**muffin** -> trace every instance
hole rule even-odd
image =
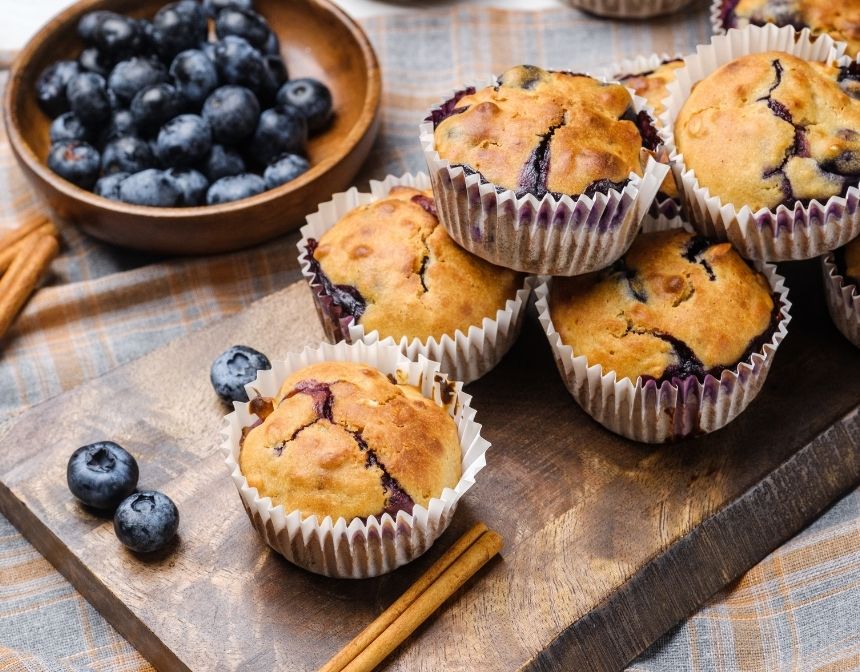
[[[338,198],[333,212],[325,206],[303,231],[304,239],[299,243],[300,258],[328,336],[334,340],[344,338],[348,341],[390,339],[401,346],[410,358],[421,354],[442,363],[442,371],[466,383],[486,373],[502,358],[519,333],[525,301],[529,293],[523,274],[491,264],[456,245],[439,222],[432,193],[427,188],[427,176],[392,179],[376,199],[362,204]]]
[[[343,519],[395,516],[401,509],[410,515],[416,503],[426,508],[431,498],[440,496],[445,488],[455,488],[461,474],[461,456],[456,424],[443,408],[423,396],[417,387],[397,384],[369,365],[346,362],[321,362],[295,372],[286,379],[274,401],[274,407],[262,423],[249,431],[240,450],[239,466],[250,486],[286,511],[299,510],[303,517]]]
[[[797,29],[809,28],[813,34],[829,34],[833,39],[847,44],[847,53],[853,57],[860,54],[860,3],[854,0],[716,0],[713,13],[717,28],[724,31],[734,28],[742,28],[749,25],[761,26],[771,23],[781,26],[791,26]]]
[[[747,264],[727,242],[716,242],[678,229],[641,234],[621,260],[603,271],[574,278],[555,278],[538,292],[538,310],[566,384],[584,409],[612,430],[638,440],[661,441],[715,430],[733,418],[758,392],[787,321],[787,305],[780,293],[780,282],[771,269],[761,273]]]
[[[860,348],[860,238],[857,238],[838,250],[822,259],[826,299],[832,320],[842,334],[856,346]]]
[[[549,71],[531,66],[519,66],[506,71],[490,87],[463,90],[431,112],[421,133],[442,223],[457,243],[493,263],[526,272],[574,275],[612,262],[629,244],[642,216],[650,204],[666,169],[655,168],[651,153],[660,143],[649,113],[637,107],[625,86],[603,82],[583,74]],[[599,240],[584,234],[585,219],[592,230],[597,223],[603,235]]]

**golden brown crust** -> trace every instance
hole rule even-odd
[[[275,409],[262,424],[248,432],[240,452],[239,467],[251,487],[257,487],[261,497],[271,497],[274,506],[283,505],[286,512],[301,510],[302,517],[365,518],[402,508],[411,511],[411,506],[396,506],[404,501],[401,492],[425,508],[431,498],[440,496],[444,488],[455,488],[461,474],[461,453],[456,425],[445,409],[424,397],[416,387],[393,384],[384,374],[365,364],[326,362],[307,367],[288,376],[275,400]]]
[[[611,269],[579,277],[554,279],[549,299],[550,315],[563,343],[572,347],[574,356],[584,355],[590,365],[601,364],[605,373],[615,371],[618,378],[645,376],[656,379],[676,375],[696,375],[738,363],[752,343],[769,329],[774,307],[773,298],[766,278],[749,267],[728,243],[711,244],[682,230],[641,234],[623,259]]]
[[[414,200],[424,198],[432,201],[432,193],[404,187],[394,187],[388,197],[349,212],[321,237],[314,255],[324,272],[333,283],[350,285],[358,289],[368,305],[359,320],[367,332],[378,330],[383,338],[390,336],[399,341],[402,336],[424,340],[430,337],[453,336],[458,329],[466,333],[471,325],[480,326],[484,318],[495,319],[497,311],[505,308],[506,302],[514,298],[524,279],[522,274],[493,265],[457,246],[451,239],[436,217]]]
[[[753,211],[815,198],[822,201],[844,192],[850,184],[857,184],[860,165],[860,102],[848,96],[837,83],[838,69],[808,62],[782,52],[746,55],[725,65],[697,84],[680,111],[675,128],[677,149],[683,156],[687,167],[694,170],[701,186],[737,208],[748,205]]]
[[[635,123],[621,117],[632,108],[632,98],[622,86],[602,83],[585,75],[547,71],[531,66],[518,66],[502,74],[499,87],[487,87],[459,100],[456,107],[461,110],[439,123],[434,134],[436,148],[440,156],[453,164],[466,166],[482,174],[486,180],[502,188],[542,195],[547,191],[559,194],[578,195],[599,180],[622,182],[633,172],[642,175],[641,157],[642,139]],[[544,168],[536,169],[540,154],[548,152],[548,163]]]
[[[856,284],[860,283],[860,238],[856,238],[845,246],[844,251],[844,261],[845,267],[844,272],[844,276],[849,280]]]

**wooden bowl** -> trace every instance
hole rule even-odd
[[[266,17],[279,39],[291,78],[309,76],[325,82],[332,91],[335,109],[334,125],[309,142],[310,170],[295,180],[251,198],[221,205],[185,208],[158,208],[130,205],[102,198],[59,177],[47,167],[50,119],[37,107],[34,85],[42,69],[58,59],[76,58],[84,46],[75,31],[79,18],[88,11],[105,9],[137,17],[151,17],[167,0],[83,0],[55,17],[28,43],[13,64],[4,102],[5,123],[14,154],[31,182],[44,195],[57,215],[73,222],[98,239],[126,247],[160,253],[205,254],[230,251],[260,243],[295,229],[309,212],[335,192],[345,190],[367,156],[378,131],[381,87],[379,66],[374,51],[360,27],[329,0],[255,0],[255,8]]]

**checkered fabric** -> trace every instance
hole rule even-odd
[[[209,258],[165,259],[112,249],[63,226],[63,252],[52,268],[53,272],[0,347],[0,419],[56,395],[197,328],[203,327],[298,279],[294,234],[252,250]],[[458,85],[485,78],[519,62],[586,72],[639,53],[688,51],[709,37],[706,2],[702,0],[688,11],[649,22],[609,22],[571,10],[525,13],[466,8],[418,11],[368,20],[363,23],[378,52],[384,76],[383,128],[371,158],[357,182],[423,168],[415,130],[426,109]],[[651,648],[630,669],[638,672],[696,670],[860,670],[860,491],[850,494],[807,530],[763,561],[740,581]],[[113,670],[136,671],[152,669],[5,520],[0,517],[0,671]],[[37,214],[42,207],[25,187],[0,136],[0,228]]]

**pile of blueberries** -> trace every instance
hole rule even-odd
[[[83,16],[78,25],[78,33],[87,46],[76,60],[56,61],[42,72],[35,87],[40,108],[52,118],[48,166],[60,176],[103,197],[139,205],[173,207],[223,203],[253,196],[298,177],[310,167],[305,155],[308,136],[326,130],[332,119],[332,96],[324,84],[309,78],[289,80],[278,39],[264,18],[253,10],[251,0],[180,0],[162,7],[150,22],[106,11],[94,11]],[[210,21],[214,21],[215,42],[209,41]]]

